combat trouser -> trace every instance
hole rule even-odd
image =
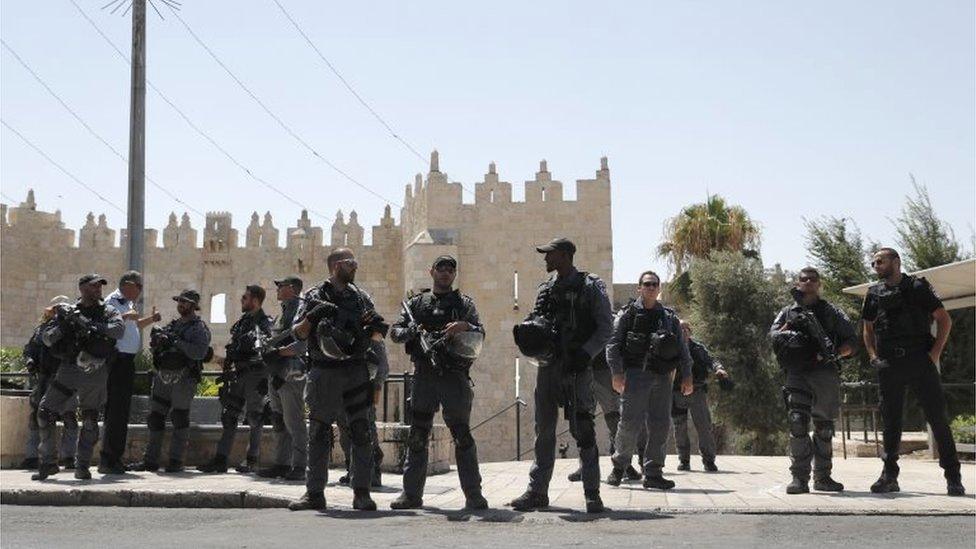
[[[458,370],[448,370],[440,374],[421,367],[414,377],[411,398],[413,419],[409,432],[403,478],[403,492],[411,498],[422,498],[427,475],[429,439],[435,413],[442,408],[444,421],[452,435],[455,447],[455,457],[461,488],[465,494],[481,493],[481,479],[475,441],[470,431],[470,418],[473,396],[470,380],[466,371]]]
[[[171,384],[164,383],[158,372],[153,375],[150,403],[150,411],[147,417],[149,437],[144,456],[144,464],[158,464],[162,448],[165,426],[165,421],[168,415],[173,428],[170,444],[170,464],[178,463],[182,464],[187,445],[190,422],[190,409],[197,385],[197,379],[184,369],[180,377]]]
[[[271,409],[273,414],[273,427],[275,438],[275,453],[274,464],[295,469],[304,469],[307,464],[308,431],[305,419],[305,412],[304,391],[306,382],[304,378],[287,381],[280,377],[272,376],[269,380],[269,392]]]
[[[625,380],[625,388],[621,398],[621,414],[620,425],[616,433],[615,452],[612,457],[613,468],[623,470],[630,464],[633,455],[638,448],[642,429],[646,429],[647,436],[643,454],[643,465],[645,477],[661,476],[665,460],[667,440],[671,429],[671,412],[673,372],[661,373],[634,368],[624,370]]]
[[[593,372],[589,369],[575,374],[564,373],[561,367],[540,363],[534,395],[535,409],[535,439],[534,448],[535,458],[529,473],[529,491],[540,494],[547,494],[554,467],[556,447],[556,433],[559,408],[571,399],[570,431],[578,446],[581,464],[582,480],[585,492],[599,491],[600,477],[594,420],[595,404],[592,383]]]
[[[819,366],[810,368],[791,368],[787,370],[785,388],[790,429],[790,447],[791,465],[790,470],[794,478],[806,481],[810,478],[812,460],[814,480],[829,477],[832,469],[832,449],[834,430],[834,418],[838,415],[840,404],[840,379],[837,370],[832,366]],[[813,424],[813,438],[809,434],[811,419]]]
[[[28,419],[28,435],[25,447],[25,459],[35,459],[39,457],[39,448],[41,435],[37,415],[40,401],[49,387],[53,375],[37,373],[34,377],[33,384],[29,398],[30,412]],[[77,403],[76,395],[66,405],[70,411],[60,413],[56,419],[60,419],[63,424],[59,456],[61,460],[74,460],[78,436]]]
[[[328,472],[331,450],[334,443],[332,426],[341,411],[348,417],[352,442],[351,457],[351,487],[368,490],[371,481],[372,463],[368,411],[372,404],[371,383],[365,362],[355,362],[332,367],[323,367],[313,362],[308,372],[308,378],[305,390],[305,401],[309,411],[309,430],[306,485],[308,494],[321,494],[328,480]]]
[[[106,402],[108,369],[105,365],[90,372],[84,372],[75,363],[62,363],[40,401],[37,415],[40,438],[39,450],[42,464],[55,464],[55,446],[54,442],[55,422],[60,415],[74,412],[76,406],[80,407],[81,426],[78,437],[76,457],[76,462],[79,467],[89,467],[93,451],[99,437],[99,412]]]
[[[219,395],[222,406],[221,421],[223,429],[216,448],[216,455],[229,457],[233,445],[241,415],[245,414],[250,429],[248,446],[246,455],[248,461],[257,462],[260,454],[260,445],[263,423],[264,396],[259,392],[259,387],[265,382],[266,376],[262,366],[246,366],[237,371],[233,379],[222,387]]]
[[[693,394],[686,396],[679,391],[673,391],[671,416],[673,420],[676,446],[680,462],[689,463],[691,445],[688,430],[688,418],[690,414],[698,437],[699,454],[705,463],[714,462],[716,454],[716,447],[713,432],[713,427],[707,400],[707,389],[703,386],[695,386]]]

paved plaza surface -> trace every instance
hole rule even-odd
[[[295,513],[280,509],[163,509],[103,507],[45,507],[0,505],[0,544],[5,548],[38,548],[104,549],[108,547],[170,548],[251,547],[261,548],[364,547],[375,549],[389,547],[457,548],[462,547],[520,548],[539,547],[597,547],[601,548],[646,547],[749,547],[849,547],[866,548],[919,547],[972,549],[976,544],[976,526],[972,516],[810,515],[674,514],[633,511],[615,511],[596,518],[581,513],[561,511],[529,513],[495,510],[473,514],[381,510],[367,514],[336,510],[323,513]]]
[[[976,467],[971,463],[963,464],[963,479],[969,493],[964,497],[947,497],[940,467],[932,460],[906,459],[901,461],[900,494],[871,495],[868,487],[877,477],[882,463],[876,458],[835,459],[834,478],[845,484],[846,490],[839,494],[813,492],[809,494],[788,496],[784,490],[789,478],[787,457],[719,456],[719,473],[703,473],[696,458],[692,460],[693,472],[675,472],[676,457],[670,456],[664,473],[676,482],[676,488],[669,491],[645,490],[638,481],[615,487],[603,485],[601,493],[606,505],[616,511],[647,511],[674,514],[716,513],[737,514],[833,514],[976,515]],[[103,476],[93,471],[92,481],[78,481],[66,470],[41,483],[30,480],[28,471],[4,470],[0,473],[0,499],[4,504],[157,507],[283,507],[303,493],[305,487],[299,482],[271,481],[237,473],[206,475],[196,472],[177,474],[130,473],[122,476]],[[509,509],[504,504],[525,491],[531,461],[482,463],[484,494],[495,512]],[[435,514],[462,509],[464,500],[455,472],[429,477],[424,495],[425,513]],[[558,460],[549,494],[553,512],[584,509],[582,486],[565,478],[576,466],[575,459]],[[326,495],[330,509],[352,515],[350,488],[333,484],[342,471],[332,470]],[[399,492],[401,481],[398,475],[384,474],[384,487],[373,493],[380,509],[386,509]],[[609,472],[609,458],[601,458],[601,471],[604,476]]]

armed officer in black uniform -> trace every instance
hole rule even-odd
[[[82,423],[78,439],[74,477],[85,481],[91,478],[89,467],[94,447],[99,437],[98,418],[107,398],[108,363],[114,355],[116,342],[124,334],[124,322],[116,310],[102,301],[102,288],[108,280],[94,273],[79,278],[80,300],[72,306],[58,306],[55,310],[56,321],[42,335],[43,341],[62,362],[39,404],[37,415],[40,435],[40,464],[38,472],[31,478],[41,481],[60,470],[55,460],[55,421],[59,415],[75,408],[75,396],[80,407]]]
[[[816,269],[808,267],[800,270],[797,285],[791,292],[795,302],[783,308],[772,324],[770,335],[777,360],[785,372],[784,397],[787,403],[790,432],[790,448],[792,481],[786,486],[786,494],[808,493],[812,461],[815,490],[835,492],[843,491],[843,485],[831,478],[834,419],[839,412],[840,396],[839,358],[849,356],[854,350],[856,335],[849,319],[841,310],[820,298],[820,276]],[[809,435],[811,418],[813,422],[813,438]]]
[[[675,442],[679,458],[678,471],[690,471],[690,440],[688,432],[688,419],[690,415],[698,436],[699,451],[705,472],[718,472],[715,462],[716,454],[716,446],[713,434],[713,427],[707,399],[708,384],[708,374],[714,373],[723,385],[728,386],[730,379],[727,372],[718,361],[713,359],[705,345],[692,338],[692,329],[689,323],[681,321],[681,325],[693,363],[692,368],[693,390],[692,395],[686,395],[682,392],[681,381],[677,376],[674,381],[672,409],[671,413],[675,436]]]
[[[427,474],[429,438],[435,413],[442,405],[444,421],[450,430],[455,443],[455,456],[461,488],[466,496],[466,509],[486,509],[488,503],[482,495],[476,445],[469,426],[473,396],[469,372],[484,339],[484,330],[472,299],[452,288],[456,276],[457,260],[450,256],[440,256],[434,261],[430,271],[434,290],[425,290],[407,301],[398,321],[392,326],[391,339],[397,343],[404,343],[415,368],[412,390],[412,418],[403,477],[403,493],[390,504],[393,509],[420,508]]]
[[[961,479],[959,460],[946,412],[946,400],[941,386],[938,364],[951,328],[951,319],[941,301],[925,278],[914,277],[901,272],[900,254],[890,248],[881,248],[874,254],[872,266],[881,281],[870,288],[863,304],[864,343],[872,364],[878,370],[883,426],[883,472],[870,491],[877,493],[896,492],[900,490],[897,479],[899,474],[898,453],[901,439],[904,396],[906,386],[912,387],[930,426],[938,448],[939,462],[947,482],[947,493],[951,496],[962,496],[966,494]],[[931,326],[934,319],[937,333],[932,337]]]
[[[150,412],[147,417],[149,436],[143,461],[132,466],[131,470],[144,471],[157,471],[165,432],[165,422],[168,414],[173,428],[170,444],[169,462],[164,470],[168,473],[184,472],[184,455],[187,447],[191,405],[204,363],[212,356],[210,330],[198,315],[200,296],[197,291],[186,289],[172,299],[177,302],[177,310],[180,316],[162,328],[152,328],[150,340],[154,369],[150,400]]]
[[[548,507],[548,489],[554,467],[558,410],[561,406],[579,450],[587,512],[596,513],[603,512],[604,507],[599,494],[600,478],[594,419],[595,406],[590,365],[597,353],[603,352],[612,328],[611,307],[604,282],[595,275],[577,270],[573,264],[576,246],[566,238],[557,238],[536,250],[545,255],[546,271],[556,273],[539,286],[535,308],[525,321],[514,328],[515,341],[523,354],[538,361],[537,382],[535,393],[535,459],[531,469],[528,490],[509,504],[517,510],[525,511]]]
[[[221,419],[222,432],[217,444],[215,454],[211,461],[199,467],[200,471],[207,473],[226,473],[228,466],[228,461],[242,412],[244,413],[250,429],[246,460],[235,468],[240,473],[256,472],[259,460],[265,398],[262,390],[267,384],[265,366],[257,345],[258,339],[271,335],[271,319],[261,308],[266,294],[262,286],[248,284],[241,298],[242,317],[231,328],[231,340],[225,347],[225,356],[223,366],[225,381],[219,392],[219,397],[222,407]]]
[[[353,508],[361,510],[376,510],[376,505],[370,495],[372,456],[370,441],[369,409],[373,404],[373,387],[367,364],[367,352],[372,351],[379,361],[387,361],[383,340],[389,327],[377,312],[369,295],[353,284],[359,263],[349,248],[336,248],[327,258],[330,278],[305,292],[292,332],[301,340],[307,340],[307,362],[309,367],[305,398],[309,411],[309,439],[307,457],[306,494],[288,506],[292,510],[325,509],[324,488],[328,479],[329,460],[334,441],[332,424],[343,409],[348,420],[352,445],[352,486],[354,491]]]

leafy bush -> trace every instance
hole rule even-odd
[[[15,347],[0,347],[0,372],[26,372],[26,366],[25,360],[22,355],[22,349]],[[4,379],[1,386],[5,388],[22,389],[27,387],[27,378],[20,378],[18,379]]]
[[[960,415],[953,419],[951,425],[951,429],[956,442],[971,444],[976,443],[976,419],[976,415]]]

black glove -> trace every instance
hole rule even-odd
[[[321,302],[314,307],[307,313],[306,317],[311,323],[316,323],[327,317],[333,317],[338,311],[338,307],[334,304],[330,302]]]
[[[719,377],[718,380],[719,387],[724,391],[733,391],[735,384],[731,377],[725,376],[727,377]]]

